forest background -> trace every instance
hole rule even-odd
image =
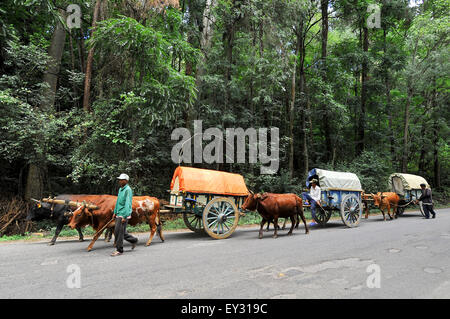
[[[2,200],[38,198],[65,193],[117,194],[116,177],[121,173],[128,173],[135,194],[143,194],[165,199],[176,164],[171,159],[171,151],[176,142],[170,139],[173,129],[183,127],[193,130],[193,120],[203,120],[203,128],[280,128],[280,169],[275,175],[260,175],[259,164],[202,163],[193,166],[241,173],[250,189],[260,191],[301,193],[306,174],[312,168],[355,172],[367,192],[388,191],[387,178],[394,171],[421,175],[427,179],[438,202],[448,203],[450,186],[449,109],[449,25],[450,0],[407,1],[401,0],[99,0],[92,1],[30,0],[3,0],[0,9],[0,192]],[[66,9],[71,4],[77,5],[81,12],[79,28],[71,26],[72,12]],[[379,9],[380,24],[374,27],[372,21],[374,6]]]

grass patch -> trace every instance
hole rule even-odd
[[[23,235],[13,235],[9,236],[3,235],[5,236],[0,237],[0,242],[6,241],[23,240],[31,239],[32,237],[31,235],[27,234]]]

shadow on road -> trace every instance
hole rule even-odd
[[[401,216],[398,217],[400,218],[404,218],[419,217],[423,217],[420,212],[414,212],[412,213],[405,213]]]
[[[57,246],[70,244],[77,243],[81,244],[85,243],[89,243],[91,239],[84,238],[86,239],[82,242],[81,242],[77,239],[66,239],[62,238],[55,241],[57,242],[53,245],[49,245],[51,239],[44,239],[34,242],[30,242],[30,244],[34,244],[48,246]]]

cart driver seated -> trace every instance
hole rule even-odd
[[[321,201],[320,203],[321,194],[321,190],[319,186],[316,184],[318,183],[317,179],[312,179],[311,182],[311,186],[310,191],[309,193],[305,192],[303,193],[303,197],[307,199],[311,206],[311,210],[312,218],[315,219],[316,208],[317,206],[321,207]],[[311,222],[311,226],[315,225],[314,221],[312,224]]]

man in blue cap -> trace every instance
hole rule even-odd
[[[128,184],[129,176],[125,174],[121,174],[117,179],[120,186],[116,203],[114,211],[115,225],[114,234],[116,251],[111,254],[111,256],[117,256],[123,254],[123,241],[124,239],[132,244],[132,250],[136,247],[138,240],[137,238],[127,233],[126,229],[128,221],[131,217],[132,209],[132,198],[133,194],[131,189]]]

